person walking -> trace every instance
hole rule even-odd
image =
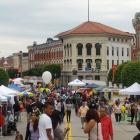
[[[22,114],[24,107],[21,101],[19,101],[20,110],[19,113],[19,119],[21,122],[22,116]]]
[[[29,99],[27,104],[26,105],[27,118],[27,123],[29,123],[32,110],[32,109],[31,105],[32,101],[33,100]]]
[[[44,114],[41,115],[39,122],[39,127],[38,125],[39,129],[39,140],[54,140],[54,137],[52,123],[51,118],[48,116],[52,115],[53,111],[53,104],[49,103],[51,102],[46,102],[44,105]]]
[[[37,116],[35,112],[32,112],[31,115],[31,123],[30,121],[27,125],[26,132],[25,140],[29,140],[27,139],[32,140],[38,140],[39,138],[38,122]]]
[[[86,123],[86,117],[85,119],[86,115],[86,114],[89,109],[85,104],[85,102],[83,102],[82,105],[79,110],[79,113],[81,117],[82,129],[84,129],[84,123]]]
[[[106,114],[106,108],[105,107],[101,107],[100,109],[100,113],[99,117],[101,121],[101,125],[102,129],[103,140],[113,140],[113,131],[112,122],[111,118],[107,115]]]
[[[84,130],[85,133],[89,133],[89,139],[92,140],[97,140],[98,136],[98,129],[97,131],[98,127],[98,124],[100,121],[99,115],[98,115],[97,111],[93,110],[95,109],[91,109],[87,111],[86,118],[87,123],[86,124]]]
[[[59,125],[61,125],[61,120],[60,116],[56,110],[55,109],[50,117],[52,121],[52,123],[54,134],[54,140],[64,140],[65,137],[67,133],[70,129],[69,127],[65,128],[64,131],[63,131]]]
[[[18,122],[19,114],[20,109],[19,102],[17,100],[13,106],[14,112],[14,122]]]
[[[116,119],[116,122],[119,123],[120,123],[121,119],[121,107],[117,101],[116,102],[116,106],[114,108],[114,115]]]
[[[89,105],[89,109],[92,109],[97,110],[97,108],[96,103],[94,99],[91,99],[91,101]]]
[[[138,112],[138,117],[140,121],[140,101],[137,106]]]
[[[66,103],[67,111],[67,122],[71,123],[70,122],[71,114],[71,110],[73,107],[70,101],[68,101],[67,105]]]
[[[106,111],[106,115],[110,116],[110,118],[113,111],[113,109],[111,105],[109,105],[109,101],[107,99],[105,106],[107,113]]]
[[[133,125],[133,121],[135,116],[135,104],[133,103],[130,105],[131,109],[129,110],[131,113],[131,125]]]

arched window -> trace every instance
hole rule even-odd
[[[101,61],[102,63],[101,59],[95,59],[96,67],[97,69],[101,69]]]
[[[102,48],[101,44],[97,43],[98,44],[95,44],[96,51],[96,55],[101,55],[101,46]]]
[[[54,50],[54,59],[55,57],[55,48]]]
[[[50,49],[49,51],[49,59],[50,57]]]
[[[82,59],[78,59],[77,61],[78,65],[78,70],[82,70],[83,60]]]
[[[91,69],[91,65],[92,61],[91,59],[86,59],[87,67],[89,67],[89,69]]]
[[[91,52],[92,44],[88,43],[86,45],[87,51],[87,55],[91,55]]]
[[[79,44],[77,44],[78,51],[78,55],[82,55],[82,50],[83,46],[80,42]]]

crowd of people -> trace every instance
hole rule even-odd
[[[25,140],[64,140],[67,133],[70,129],[69,127],[65,128],[64,130],[60,127],[64,120],[65,114],[67,123],[71,123],[71,114],[72,110],[75,110],[75,115],[81,118],[81,127],[84,131],[84,133],[88,133],[89,140],[95,140],[99,139],[98,128],[98,124],[101,123],[103,140],[113,140],[113,131],[111,115],[112,115],[113,111],[116,119],[116,123],[120,123],[122,119],[122,115],[128,114],[127,115],[130,119],[132,125],[135,116],[135,121],[137,121],[137,114],[140,120],[140,102],[136,105],[137,104],[132,103],[126,98],[123,105],[120,105],[119,98],[114,104],[110,104],[108,100],[106,100],[104,96],[101,99],[96,95],[87,93],[82,96],[78,94],[73,90],[71,91],[68,87],[67,89],[62,86],[61,87],[57,87],[51,90],[47,90],[47,92],[45,88],[42,93],[38,85],[34,90],[34,97],[29,97],[26,101],[22,98],[20,98],[20,102],[16,101],[13,107],[10,102],[8,102],[7,109],[7,117],[5,117],[5,122],[3,128],[3,134],[7,136],[7,128],[9,124],[8,122],[16,122],[21,120],[22,111],[25,107],[27,115],[27,126],[26,131]],[[23,135],[19,134],[16,136],[16,140],[23,140]],[[140,131],[140,121],[138,121],[137,123],[137,127]],[[138,140],[140,135],[137,135],[133,140]],[[20,133],[18,131],[15,132]]]

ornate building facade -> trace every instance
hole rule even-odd
[[[140,12],[138,13],[136,13],[134,19],[133,18],[132,23],[136,33],[136,42],[135,47],[134,45],[132,49],[134,60],[140,60]]]
[[[39,44],[39,45],[35,42],[34,41],[32,46],[28,46],[29,60],[29,66],[28,64],[29,69],[31,68],[38,67],[42,66],[46,64],[55,63],[60,64],[60,65],[62,69],[63,59],[63,45],[61,40],[54,40],[50,38],[48,38],[46,42],[47,43],[41,44]]]

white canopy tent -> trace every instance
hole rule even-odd
[[[3,102],[7,102],[8,101],[7,97],[0,95],[0,101]]]
[[[135,83],[129,87],[125,89],[119,90],[119,94],[128,95],[140,95],[140,86],[137,82]]]
[[[75,80],[67,84],[70,86],[85,86],[85,83],[84,83],[77,79],[75,79]]]
[[[6,87],[2,85],[1,87],[0,85],[0,91],[6,94],[11,95],[17,96],[18,94],[19,93]]]

